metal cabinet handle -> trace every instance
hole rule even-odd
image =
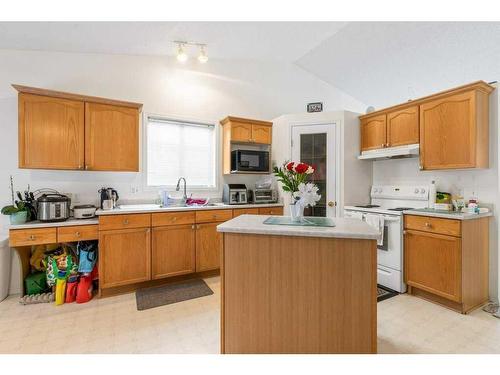
[[[419,168],[421,170],[423,170],[423,167],[420,163]]]
[[[129,224],[129,220],[127,219],[126,218],[123,222],[124,225],[128,225]]]
[[[195,229],[195,225],[193,224],[191,227],[192,231],[193,230]]]
[[[425,227],[430,228],[432,225],[430,223],[426,222],[425,225]]]
[[[30,235],[28,239],[32,241],[36,239],[36,236],[34,235]]]
[[[389,143],[386,143],[386,147],[389,147]]]
[[[81,233],[77,231],[75,234],[76,237],[81,237]]]
[[[170,220],[175,221],[177,220],[177,217],[174,217]]]
[[[196,225],[196,229],[200,229],[200,225]]]

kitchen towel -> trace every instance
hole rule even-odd
[[[384,238],[384,220],[383,216],[371,214],[365,214],[365,222],[379,231],[379,236],[377,240],[377,245],[379,246],[383,246]]]
[[[349,213],[351,218],[359,220],[363,220],[363,214],[362,212],[358,212],[354,211],[356,212],[351,212]]]

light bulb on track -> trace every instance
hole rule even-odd
[[[208,61],[208,57],[205,50],[205,46],[204,45],[200,45],[200,53],[198,57],[198,61],[201,63],[206,63]]]
[[[182,63],[187,61],[188,57],[188,56],[185,51],[182,43],[179,43],[178,45],[177,56],[177,60]]]

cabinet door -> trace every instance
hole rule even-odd
[[[204,224],[198,224],[196,231],[196,270],[197,272],[221,268],[220,267],[220,255],[222,244],[222,234],[216,231],[216,226],[220,223],[208,223]]]
[[[111,287],[146,281],[151,280],[151,261],[150,232],[150,228],[141,228],[137,229],[132,229],[101,231],[99,235],[99,279],[102,288]]]
[[[188,225],[176,225],[153,228],[152,235],[152,278],[157,279],[165,277],[196,272],[195,271],[196,262],[195,257],[195,227],[193,223]]]
[[[379,115],[361,120],[361,151],[384,148],[386,143],[386,114]]]
[[[90,103],[85,103],[85,168],[89,170],[110,171],[139,171],[139,113],[137,109],[104,104]]]
[[[421,168],[429,169],[470,168],[475,166],[476,154],[475,107],[475,92],[466,92],[426,103],[420,105],[420,138],[421,146],[420,150]]]
[[[269,126],[261,125],[252,125],[252,133],[251,142],[263,144],[271,144],[272,130],[273,129]]]
[[[250,142],[252,138],[252,125],[248,123],[232,122],[231,123],[231,141],[234,142]]]
[[[390,148],[391,147],[413,144],[419,144],[419,110],[418,106],[413,106],[393,112],[387,113],[387,137]]]
[[[405,266],[406,280],[407,284],[457,302],[461,302],[461,239],[456,237],[406,230],[405,233]]]
[[[84,102],[20,93],[19,98],[18,110],[19,132],[19,168],[58,169],[82,169],[84,162]]]

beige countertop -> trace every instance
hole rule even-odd
[[[377,239],[379,235],[378,231],[364,222],[356,219],[342,218],[333,218],[336,227],[289,226],[287,225],[271,225],[263,223],[270,215],[242,215],[218,225],[217,232],[230,233],[254,234],[287,236],[317,237],[338,238],[369,239]]]
[[[463,213],[454,211],[450,211],[429,209],[416,209],[412,210],[408,210],[403,212],[404,215],[412,215],[433,217],[450,219],[459,220],[470,220],[493,216],[493,214],[491,211],[486,213],[477,214]]]
[[[67,220],[60,222],[47,222],[33,221],[22,224],[15,224],[17,225],[12,224],[8,227],[10,230],[21,229],[37,228],[54,227],[70,226],[81,225],[87,225],[98,224],[98,218],[80,219],[71,218]]]
[[[105,210],[99,209],[96,211],[96,215],[109,215],[141,213],[167,212],[174,211],[187,211],[210,210],[230,209],[249,208],[257,208],[278,207],[282,207],[284,203],[274,203],[270,204],[251,204],[235,205],[221,204],[202,206],[191,206],[187,207],[183,206],[158,207],[138,208],[118,208],[111,210]]]

